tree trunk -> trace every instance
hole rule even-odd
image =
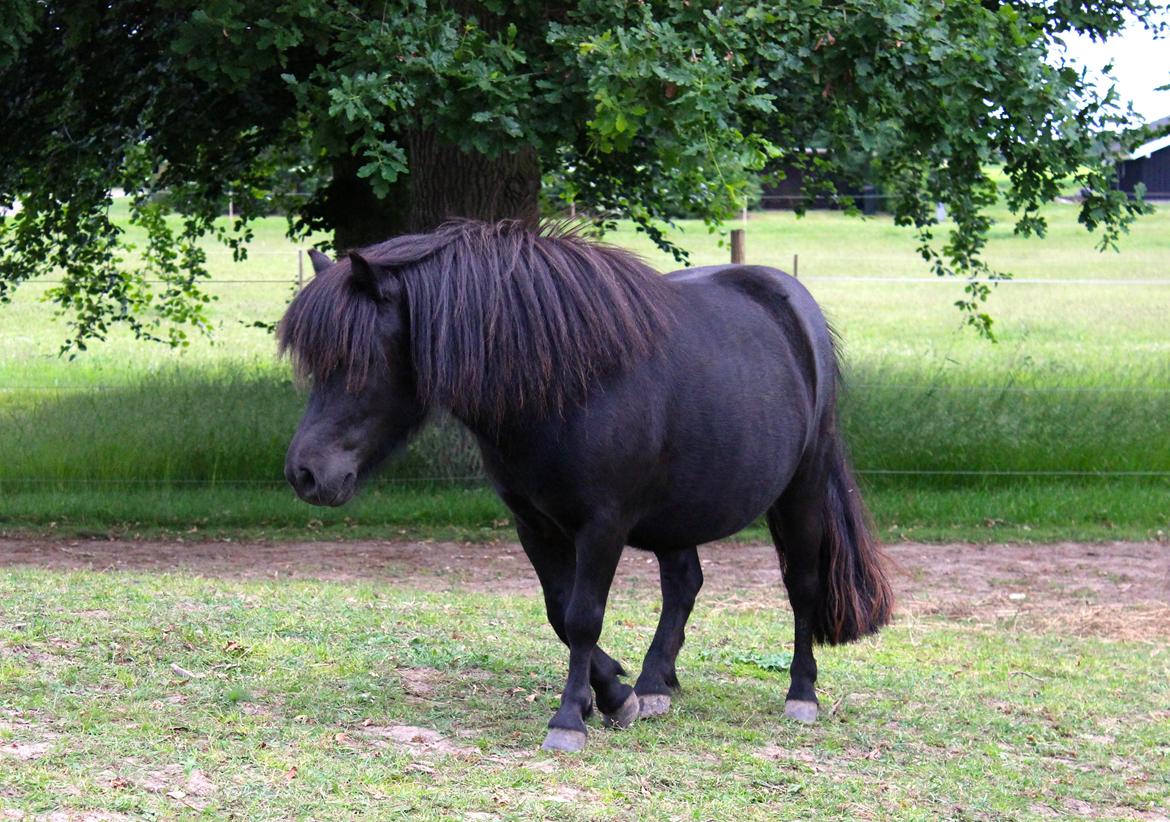
[[[326,189],[321,208],[325,223],[334,229],[334,249],[340,255],[349,250],[379,242],[408,230],[409,202],[407,181],[405,177],[399,179],[386,199],[379,199],[366,179],[361,178],[356,174],[364,161],[350,155],[333,160],[333,178]]]
[[[413,132],[408,141],[410,172],[398,180],[385,200],[377,198],[367,180],[356,175],[363,161],[352,157],[340,157],[333,162],[334,175],[323,197],[321,213],[334,230],[334,245],[337,253],[379,242],[401,233],[430,231],[450,218],[467,218],[491,221],[514,218],[534,226],[539,222],[540,167],[536,152],[530,148],[492,158],[462,151],[438,140],[432,131]]]
[[[420,232],[431,230],[450,218],[468,218],[489,221],[517,219],[535,226],[539,220],[540,165],[535,149],[529,147],[493,158],[478,154],[464,152],[452,145],[441,142],[432,131],[422,130],[410,134],[409,147],[411,189],[409,227],[411,231]]]

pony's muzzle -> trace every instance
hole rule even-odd
[[[285,477],[300,499],[311,504],[325,506],[339,506],[350,500],[356,491],[356,472],[348,471],[331,477],[325,472],[315,471],[307,465],[290,459],[285,462]]]

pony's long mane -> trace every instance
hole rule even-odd
[[[672,319],[670,285],[631,253],[586,239],[576,228],[554,223],[534,231],[515,221],[492,223],[458,220],[427,234],[401,236],[361,250],[363,258],[401,280],[409,313],[410,349],[421,399],[429,405],[445,407],[464,418],[497,421],[522,410],[545,414],[582,399],[594,381],[650,354]],[[321,380],[342,369],[350,390],[358,390],[385,362],[384,342],[377,333],[377,303],[352,282],[347,258],[309,282],[291,304],[278,329],[280,352],[290,352],[299,375]]]

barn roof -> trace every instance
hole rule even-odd
[[[1152,154],[1170,145],[1170,116],[1146,124],[1146,129],[1150,132],[1156,133],[1160,131],[1167,132],[1160,137],[1150,141],[1136,148],[1126,159],[1133,160],[1147,158]]]
[[[1154,153],[1170,146],[1170,133],[1160,138],[1149,142],[1138,147],[1131,153],[1127,159],[1133,160],[1147,158]]]

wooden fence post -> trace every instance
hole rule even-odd
[[[304,253],[303,249],[298,249],[297,287],[298,294],[301,289],[303,286],[304,264],[303,266]]]
[[[731,232],[731,264],[743,264],[745,261],[745,233],[743,229],[733,229]]]

